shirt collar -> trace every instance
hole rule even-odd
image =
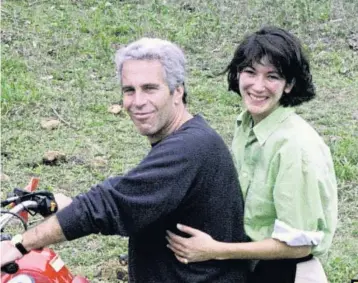
[[[277,127],[293,113],[295,112],[295,109],[290,107],[284,107],[280,106],[275,110],[268,116],[252,128],[256,137],[261,146],[265,143],[268,138],[277,128]],[[246,109],[238,116],[237,121],[238,126],[242,125],[245,129],[249,127],[253,124],[252,117]]]
[[[250,127],[251,123],[252,125],[252,120],[251,116],[247,110],[245,110],[241,112],[237,118],[237,126],[239,126],[243,125],[244,128]]]

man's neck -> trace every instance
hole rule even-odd
[[[189,113],[184,104],[183,108],[168,126],[169,130],[165,131],[161,134],[158,134],[158,133],[154,136],[148,136],[149,142],[152,144],[158,143],[158,142],[179,129],[182,125],[194,117],[191,113]]]

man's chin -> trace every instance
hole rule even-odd
[[[153,135],[153,131],[150,130],[152,129],[141,128],[143,127],[137,127],[137,130],[141,135],[149,137]]]

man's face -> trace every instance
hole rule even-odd
[[[123,106],[130,116],[134,124],[140,133],[148,137],[151,143],[153,143],[160,140],[171,132],[171,127],[178,113],[178,106],[181,102],[182,92],[179,88],[175,90],[173,94],[171,94],[168,86],[164,79],[164,74],[162,64],[157,60],[128,60],[123,65],[122,74],[122,78]]]

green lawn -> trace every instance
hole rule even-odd
[[[121,96],[113,62],[115,49],[143,36],[156,36],[174,41],[184,49],[188,57],[189,77],[189,108],[194,113],[202,113],[230,146],[235,118],[240,111],[240,101],[237,95],[227,92],[226,76],[213,76],[225,68],[242,36],[266,24],[278,25],[293,32],[301,39],[310,58],[318,95],[317,99],[299,108],[299,112],[318,130],[332,150],[339,184],[339,224],[331,250],[322,260],[331,283],[343,283],[358,275],[358,31],[357,19],[358,5],[357,0],[258,0],[158,1],[104,1],[86,0],[40,1],[3,0],[1,10],[1,166],[2,180],[1,185],[3,192],[26,184],[31,176],[40,176],[42,188],[73,195],[87,190],[92,185],[111,175],[123,174],[136,165],[149,150],[149,143],[135,131],[128,116],[124,113],[115,116],[107,111],[110,104],[121,103]],[[119,268],[118,255],[126,251],[126,238],[95,236],[57,245],[55,248],[73,271],[87,276],[94,282],[115,282]],[[43,163],[43,154],[50,150],[62,151],[67,160],[52,167]],[[48,118],[61,119],[58,129],[48,130],[41,128],[41,122]]]

